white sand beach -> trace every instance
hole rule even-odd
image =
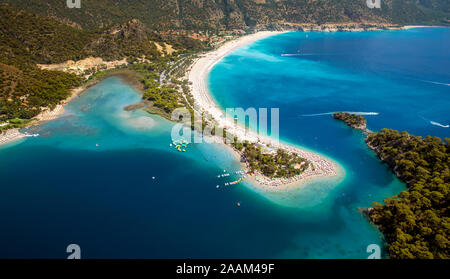
[[[24,134],[20,133],[19,129],[10,129],[5,132],[1,134],[0,135],[0,145],[2,145],[24,138],[25,136]]]
[[[64,106],[79,95],[85,90],[85,86],[82,86],[71,90],[71,96],[63,101],[52,110],[45,110],[35,117],[33,118],[39,122],[40,123],[47,121],[50,121],[56,119],[60,116],[65,112]]]
[[[191,89],[196,105],[200,110],[209,112],[221,128],[226,128],[233,131],[232,133],[242,141],[257,142],[275,149],[281,148],[291,153],[297,153],[302,157],[310,161],[314,167],[310,167],[300,176],[289,179],[270,179],[261,174],[257,173],[247,179],[259,185],[261,189],[269,191],[284,191],[293,187],[297,187],[305,182],[315,178],[330,177],[335,177],[342,174],[337,164],[325,157],[310,151],[289,145],[280,143],[268,137],[259,135],[250,131],[239,125],[235,125],[234,120],[226,117],[221,108],[217,106],[211,96],[206,83],[207,77],[210,71],[214,65],[231,52],[243,46],[262,39],[286,32],[262,31],[226,43],[216,50],[206,53],[196,60],[187,74],[191,85]],[[85,88],[84,86],[72,90],[70,97],[52,110],[46,110],[36,116],[33,125],[46,121],[54,120],[64,113],[64,105],[83,92]],[[0,135],[0,145],[15,140],[25,137],[17,128]],[[244,169],[248,170],[248,167],[244,165]]]
[[[406,25],[408,26],[403,26],[401,29],[405,30],[417,28],[438,28],[443,26],[433,26],[429,25],[431,26],[423,25]]]
[[[270,179],[260,174],[251,177],[250,180],[258,183],[263,189],[275,191],[288,188],[292,186],[297,186],[307,180],[317,177],[330,177],[339,175],[339,168],[334,162],[318,154],[309,151],[285,144],[280,143],[268,137],[263,137],[258,135],[239,125],[235,125],[234,120],[227,117],[223,111],[214,101],[211,96],[206,82],[208,74],[215,64],[232,51],[251,43],[284,32],[263,31],[234,40],[227,43],[217,49],[202,56],[194,63],[188,75],[191,86],[191,91],[197,106],[201,112],[209,112],[221,128],[233,128],[233,134],[237,136],[241,141],[257,142],[273,148],[280,148],[292,153],[296,153],[308,160],[313,164],[314,168],[311,167],[298,177],[287,179]]]

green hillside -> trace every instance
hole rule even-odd
[[[89,35],[54,21],[10,8],[0,4],[0,120],[14,119],[16,118],[27,119],[31,118],[40,112],[42,107],[53,106],[69,96],[69,89],[79,84],[81,79],[74,75],[61,72],[51,72],[38,69],[35,63],[65,60],[79,57],[84,43],[89,39]]]
[[[138,20],[133,20],[120,24],[113,25],[106,29],[94,30],[87,31],[69,26],[54,19],[33,14],[20,9],[13,8],[6,4],[0,4],[0,122],[16,118],[29,119],[37,115],[44,108],[54,106],[69,96],[69,90],[82,82],[82,78],[72,74],[56,71],[46,71],[38,68],[36,64],[44,64],[59,63],[69,60],[79,60],[91,56],[100,57],[107,61],[118,60],[125,58],[132,59],[145,56],[149,60],[155,60],[160,58],[161,54],[157,49],[155,42],[165,42],[173,46],[179,51],[183,51],[187,48],[202,48],[202,44],[192,39],[166,36],[164,39],[160,37]]]
[[[0,0],[37,13],[57,18],[62,21],[84,29],[91,29],[102,28],[117,23],[121,23],[135,18],[140,20],[150,28],[159,29],[177,28],[194,29],[243,28],[259,26],[275,25],[287,22],[292,23],[332,23],[355,22],[386,22],[398,24],[449,24],[450,15],[449,0],[382,0],[382,9],[369,9],[366,4],[366,0],[342,0],[338,1],[326,0],[219,0],[215,1],[205,0],[82,0],[82,9],[68,9],[65,1],[55,0]]]

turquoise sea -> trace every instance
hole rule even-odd
[[[450,136],[450,113],[448,109],[450,104],[450,28],[426,28],[401,31],[385,31],[354,33],[288,33],[268,38],[235,51],[215,66],[209,77],[209,85],[214,97],[222,107],[253,107],[280,108],[280,133],[282,140],[317,151],[337,161],[346,172],[343,181],[325,179],[308,184],[292,193],[267,194],[259,192],[250,185],[223,187],[224,183],[235,179],[216,177],[225,170],[232,172],[239,170],[239,164],[230,152],[217,145],[199,144],[190,146],[185,154],[170,148],[172,123],[141,111],[128,112],[123,110],[125,106],[139,102],[139,93],[116,77],[106,79],[70,103],[64,116],[28,131],[42,135],[0,147],[0,258],[66,258],[66,246],[73,243],[80,245],[83,258],[367,258],[366,247],[371,244],[385,245],[380,234],[357,210],[406,189],[365,146],[361,134],[332,119],[328,113],[336,111],[376,112],[380,115],[367,115],[370,129],[377,131],[384,127],[406,130],[418,135]]]

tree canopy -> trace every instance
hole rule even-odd
[[[372,134],[366,139],[368,145],[373,149],[383,162],[387,163],[399,178],[407,184],[409,191],[403,191],[397,196],[385,199],[384,204],[375,203],[373,208],[368,211],[371,220],[381,228],[389,245],[389,254],[391,258],[418,258],[422,259],[429,258],[448,259],[450,255],[449,241],[448,237],[450,228],[449,208],[450,192],[450,172],[449,147],[450,139],[443,140],[437,137],[429,137],[423,138],[412,135],[406,132],[400,132],[384,128],[381,132]]]

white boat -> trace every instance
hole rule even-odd
[[[37,137],[40,135],[38,134],[24,134],[25,137]]]

